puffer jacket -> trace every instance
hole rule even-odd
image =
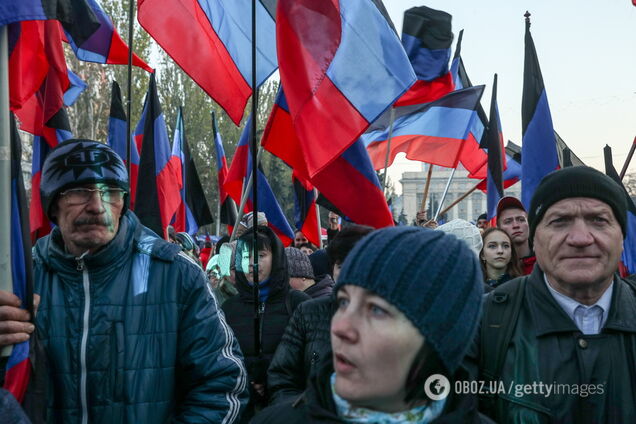
[[[259,355],[255,347],[254,322],[255,305],[253,295],[253,286],[248,282],[244,273],[236,271],[236,286],[238,294],[228,299],[222,306],[228,323],[235,332],[245,358],[245,362],[250,382],[266,385],[267,369],[293,312],[300,303],[311,298],[302,292],[291,289],[289,282],[287,262],[282,243],[273,231],[269,227],[259,226],[258,231],[263,233],[270,239],[272,250],[272,266],[269,281],[269,294],[265,302],[259,303],[260,325],[261,354]],[[251,397],[242,421],[246,423],[256,409],[263,407],[268,403],[268,394],[261,398],[256,391],[250,390]],[[251,232],[240,237],[242,241],[250,240],[252,236]]]
[[[35,323],[49,363],[49,385],[46,418],[48,422],[81,423],[161,423],[168,422],[209,423],[234,422],[247,402],[246,375],[239,346],[207,287],[205,275],[192,261],[179,252],[178,246],[165,242],[141,224],[131,211],[121,217],[118,233],[110,243],[96,253],[76,258],[65,252],[59,228],[38,241],[34,249],[35,292],[40,294],[41,300]]]
[[[297,396],[305,390],[308,378],[315,369],[326,360],[330,360],[331,347],[330,336],[330,324],[334,309],[333,297],[329,296],[311,300],[298,306],[287,327],[268,370],[268,385],[271,396],[270,403],[278,403]]]

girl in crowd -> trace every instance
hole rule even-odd
[[[469,423],[491,422],[477,413],[475,397],[453,394],[453,380],[469,380],[460,364],[473,337],[479,320],[482,292],[481,274],[476,256],[464,242],[451,235],[423,228],[402,226],[377,230],[361,240],[346,258],[335,287],[336,310],[331,322],[331,342],[333,354],[309,379],[307,390],[300,396],[287,402],[271,406],[255,417],[254,423],[282,422],[286,424],[329,423]]]
[[[518,257],[509,235],[503,229],[492,227],[485,230],[482,235],[483,245],[479,256],[483,273],[484,285],[484,291],[488,292],[507,281],[522,275],[519,265]]]

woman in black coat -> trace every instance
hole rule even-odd
[[[236,276],[236,287],[238,294],[228,299],[222,306],[224,314],[238,341],[243,354],[248,375],[250,388],[250,400],[240,422],[248,422],[256,410],[263,408],[268,402],[266,371],[291,316],[297,305],[306,300],[310,299],[308,295],[290,288],[287,267],[287,263],[282,242],[270,228],[260,225],[257,229],[257,243],[259,255],[259,300],[256,306],[254,302],[253,280],[250,266],[253,241],[253,233],[249,231],[239,238],[235,254]],[[257,307],[260,315],[260,353],[255,345],[254,317]]]
[[[253,423],[281,422],[286,424],[303,423],[472,423],[491,422],[477,413],[475,397],[453,394],[455,380],[469,381],[460,364],[474,336],[481,308],[482,278],[477,258],[464,242],[451,235],[418,227],[393,227],[375,231],[360,241],[345,260],[335,287],[336,307],[330,326],[332,359],[310,378],[307,390],[296,399],[269,407],[254,418]]]

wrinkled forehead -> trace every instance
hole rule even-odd
[[[549,207],[545,213],[542,221],[545,221],[546,217],[557,215],[560,216],[565,215],[569,216],[576,215],[597,215],[608,214],[613,218],[615,218],[612,208],[606,203],[600,200],[594,198],[580,197],[573,197],[560,200]]]

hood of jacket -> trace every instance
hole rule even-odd
[[[258,226],[257,231],[265,236],[269,239],[272,250],[272,265],[269,280],[269,295],[268,300],[278,298],[285,295],[290,290],[289,281],[288,266],[283,244],[276,234],[269,227],[263,226]],[[246,275],[237,268],[236,273],[236,287],[242,300],[246,302],[253,303],[253,287],[248,281]],[[239,238],[239,243],[250,243],[253,238],[253,232],[249,230]]]

